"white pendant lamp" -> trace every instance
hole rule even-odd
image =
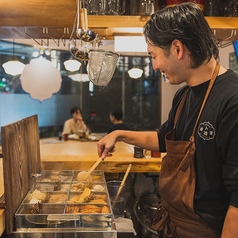
[[[22,73],[25,66],[25,64],[21,63],[18,59],[18,58],[14,56],[15,52],[15,43],[13,38],[13,55],[12,59],[7,62],[6,62],[2,65],[4,69],[7,74],[15,76],[16,75],[18,75]]]
[[[66,70],[71,71],[71,72],[78,71],[81,66],[81,62],[79,62],[79,61],[72,58],[70,58],[70,59],[64,62],[64,67],[65,65]]]
[[[16,75],[20,75],[22,73],[25,66],[26,65],[22,63],[15,57],[12,58],[12,59],[2,65],[4,69],[7,74],[15,76]]]
[[[141,77],[143,73],[143,70],[139,68],[134,68],[136,67],[133,68],[129,70],[128,71],[129,76],[132,78],[136,79]]]

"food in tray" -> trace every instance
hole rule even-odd
[[[93,186],[92,189],[97,192],[103,192],[105,189],[103,186],[98,184],[97,186],[97,184]]]
[[[105,191],[105,186],[103,186],[99,184],[97,184],[93,185],[92,183],[84,182],[80,182],[78,183],[73,183],[71,187],[71,191],[83,191],[86,187],[91,189],[96,192],[101,192]]]
[[[86,187],[80,197],[79,202],[80,203],[85,203],[89,201],[91,200],[89,199],[91,199],[93,194],[92,193],[90,189]]]
[[[71,198],[70,198],[68,202],[71,203],[71,202],[74,203],[86,203],[90,201],[93,195],[91,190],[90,189],[86,187],[81,195],[76,195]]]
[[[42,192],[37,189],[35,189],[31,195],[30,202],[28,203],[35,204],[33,203],[38,203],[45,202],[47,198],[48,194],[44,192]]]
[[[68,181],[72,178],[71,177],[70,175],[60,175],[59,179],[61,180],[59,181],[66,182],[64,181]]]
[[[37,181],[38,182],[56,182],[60,180],[60,177],[57,175],[51,175],[49,176],[43,176],[38,178]]]
[[[68,200],[68,203],[78,203],[79,200],[81,195],[76,195],[74,196]]]
[[[95,194],[94,197],[96,199],[101,199],[105,201],[106,203],[107,199],[107,195],[105,194]]]
[[[48,203],[63,203],[65,202],[67,198],[67,194],[58,193],[60,194],[55,193],[57,194],[50,194],[48,199],[47,202]]]
[[[105,204],[106,203],[105,200],[104,200],[100,198],[98,199],[92,199],[88,202],[90,203],[94,203]]]
[[[92,180],[95,181],[103,180],[102,176],[100,175],[90,175],[92,176]]]
[[[102,210],[101,212],[104,213],[109,213],[110,212],[108,206],[104,206],[103,205]]]
[[[63,184],[61,184],[61,188],[60,191],[62,191],[67,192],[69,189],[70,185],[67,183]]]
[[[78,173],[76,178],[78,182],[79,181],[89,181],[91,184],[92,180],[92,177],[93,176],[89,175],[86,180],[84,179],[87,173],[86,171],[82,171]]]
[[[73,191],[83,191],[86,187],[90,188],[91,186],[91,185],[87,183],[79,182],[80,183],[76,183],[72,184],[71,189]]]
[[[85,214],[91,213],[89,214],[96,213],[109,213],[109,208],[106,206],[100,206],[88,204],[86,205],[67,205],[66,209],[66,213],[72,213],[76,214],[80,213]]]
[[[99,207],[95,205],[85,205],[84,207],[83,205],[80,211],[80,213],[101,213],[102,210],[101,207]]]
[[[30,213],[33,214],[37,214],[41,212],[40,204],[38,203],[37,203],[33,205],[33,208]]]
[[[82,194],[77,194],[71,197],[68,201],[68,203],[91,203],[102,204],[106,204],[107,202],[107,195],[105,194],[99,194],[95,193],[90,189],[86,187],[83,192]]]

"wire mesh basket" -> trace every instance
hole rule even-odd
[[[93,49],[89,51],[89,60],[87,69],[88,71],[88,76],[91,82],[92,82],[96,85],[101,86],[106,86],[110,81],[111,80],[115,70],[118,61],[119,55],[118,53],[106,50]]]

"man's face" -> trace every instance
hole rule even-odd
[[[110,116],[109,117],[111,122],[113,123],[115,118],[114,117],[114,116],[110,114]]]
[[[169,82],[171,84],[179,84],[184,81],[179,77],[181,77],[182,69],[180,69],[179,62],[177,55],[176,48],[175,50],[172,44],[172,46],[169,52],[168,52],[161,48],[150,44],[148,42],[147,47],[148,52],[152,59],[152,65],[154,70],[160,70],[160,71],[166,78]]]
[[[73,118],[76,120],[82,120],[82,116],[80,111],[78,110],[73,114]]]

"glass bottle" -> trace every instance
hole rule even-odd
[[[149,15],[153,13],[154,13],[154,4],[153,0],[140,0],[138,4],[139,4],[138,7],[138,11],[139,15],[143,16],[144,15]]]
[[[224,16],[231,17],[237,17],[238,15],[238,1],[236,0],[228,0],[224,2]]]
[[[206,0],[205,3],[205,13],[204,11],[205,16],[219,16],[220,14],[220,0]]]
[[[138,15],[138,0],[130,0],[130,15]]]

